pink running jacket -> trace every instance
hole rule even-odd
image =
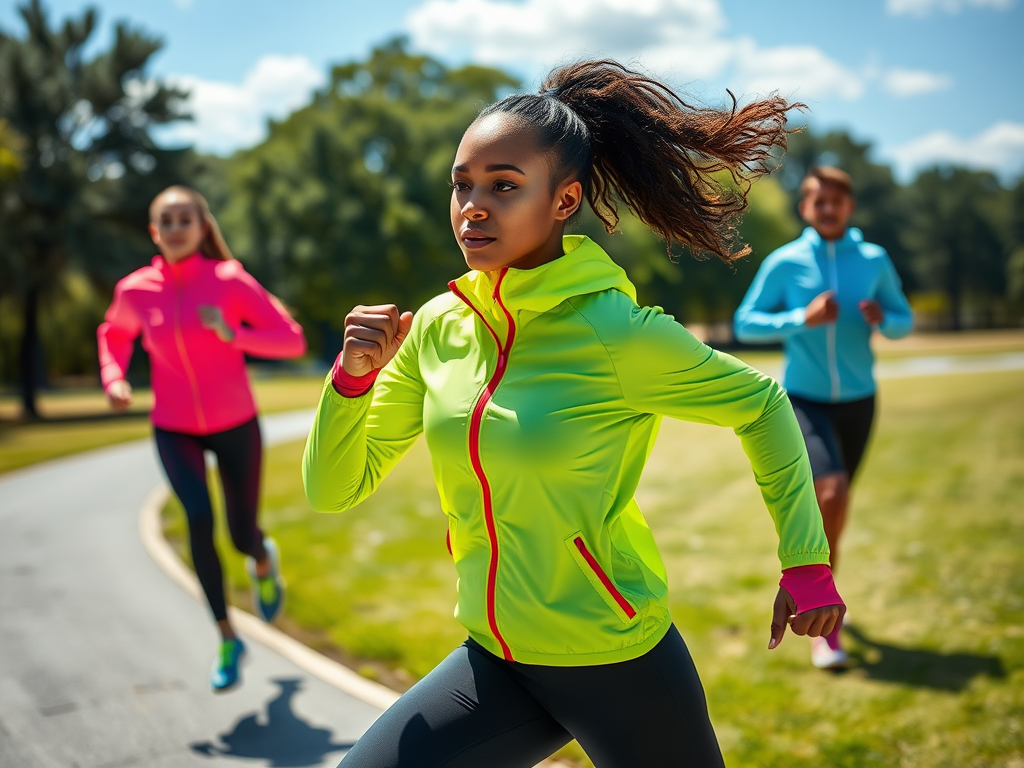
[[[97,331],[101,379],[105,390],[114,382],[125,377],[136,337],[142,332],[143,344],[151,359],[151,379],[155,402],[151,417],[153,425],[166,430],[203,435],[222,431],[244,424],[257,413],[245,367],[244,353],[266,358],[290,358],[302,355],[307,347],[303,332],[276,298],[267,292],[236,260],[220,261],[207,258],[198,253],[172,264],[158,254],[149,266],[139,269],[117,282],[112,303]],[[232,343],[224,343],[214,331],[202,327],[197,310],[202,305],[220,306],[227,324],[236,332]]]

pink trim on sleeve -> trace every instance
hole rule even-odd
[[[339,353],[332,371],[332,382],[336,391],[344,397],[353,398],[366,394],[372,387],[379,373],[379,369],[374,370],[369,373],[359,377],[353,376],[345,371],[341,364],[343,354]]]
[[[818,564],[792,567],[784,570],[779,585],[791,595],[797,607],[797,612],[801,613],[821,607],[844,604],[835,586],[831,570],[828,565]]]

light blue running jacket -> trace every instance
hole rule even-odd
[[[743,343],[783,343],[787,363],[782,385],[792,394],[820,402],[844,402],[868,397],[876,391],[873,373],[874,358],[870,345],[871,328],[859,312],[858,303],[871,298],[880,304],[886,316],[878,331],[890,339],[902,338],[912,330],[912,315],[898,276],[884,248],[863,241],[861,230],[851,227],[839,241],[825,241],[809,226],[798,239],[781,247],[765,258],[734,318],[735,337]],[[809,328],[805,324],[805,308],[812,299],[826,290],[834,290],[840,308],[836,323]]]

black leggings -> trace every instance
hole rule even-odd
[[[222,568],[214,543],[214,521],[208,488],[204,451],[209,449],[216,457],[224,496],[227,521],[234,545],[241,552],[260,560],[265,557],[262,532],[257,523],[257,515],[262,454],[262,442],[258,422],[255,418],[232,429],[208,435],[192,435],[155,428],[155,439],[159,455],[171,486],[184,507],[188,522],[191,551],[194,567],[215,619],[219,621],[227,618]]]
[[[704,693],[690,654],[674,625],[663,640],[647,654],[630,661],[595,666],[555,667],[506,662],[469,639],[404,695],[374,723],[342,761],[343,768],[531,768],[575,737],[598,768],[719,768],[725,765],[708,715]]]

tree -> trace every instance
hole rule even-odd
[[[449,224],[450,168],[461,135],[481,107],[517,83],[501,71],[473,66],[451,69],[428,57],[409,53],[400,39],[374,50],[368,60],[333,67],[330,84],[314,96],[312,103],[270,127],[268,139],[256,147],[237,153],[228,164],[229,202],[221,218],[228,242],[253,272],[299,313],[313,346],[331,354],[338,349],[344,316],[353,303],[393,302],[412,308],[445,289],[446,282],[465,268]]]
[[[1024,177],[1021,177],[1008,196],[1010,211],[1008,218],[1007,237],[1007,250],[1009,254],[1007,261],[1007,292],[1009,300],[1016,308],[1020,316],[1024,316]]]
[[[740,240],[752,246],[751,255],[728,266],[714,258],[695,260],[686,249],[679,248],[669,260],[664,242],[623,207],[618,231],[610,236],[595,216],[586,211],[580,229],[597,241],[623,266],[638,289],[638,298],[641,303],[658,305],[684,322],[731,325],[731,318],[752,280],[761,262],[770,252],[796,237],[801,229],[791,209],[790,198],[772,175],[761,179],[752,186],[748,195],[749,206],[739,227]]]
[[[34,0],[18,8],[25,27],[22,38],[0,31],[0,115],[25,141],[25,166],[9,188],[0,216],[0,251],[3,255],[1,292],[13,293],[20,303],[23,323],[19,366],[24,414],[37,417],[35,396],[40,370],[38,317],[41,308],[58,297],[68,272],[75,270],[99,282],[124,273],[135,260],[146,218],[145,209],[154,192],[177,177],[179,167],[187,152],[157,149],[148,132],[152,126],[181,119],[184,93],[147,77],[145,67],[162,42],[119,22],[110,48],[86,59],[85,49],[97,25],[93,8],[53,29],[40,0]]]
[[[994,323],[994,305],[1006,296],[1007,280],[1006,246],[1003,234],[1008,206],[1008,196],[991,173],[955,168],[936,168],[920,174],[910,189],[910,216],[904,234],[904,241],[912,255],[913,268],[923,286],[942,291],[948,300],[950,321],[954,331],[963,327],[965,306],[971,303],[983,313],[985,326]]]

